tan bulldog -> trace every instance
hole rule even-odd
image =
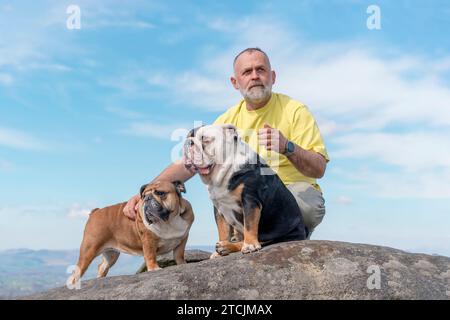
[[[110,269],[116,262],[121,252],[136,255],[143,255],[148,271],[160,269],[157,263],[157,256],[172,251],[177,264],[185,263],[184,254],[190,228],[194,220],[194,215],[190,203],[181,196],[181,192],[185,192],[184,184],[180,182],[158,181],[141,187],[142,204],[134,222],[127,218],[122,212],[126,202],[103,208],[92,210],[85,227],[77,267],[66,283],[73,285],[81,278],[95,257],[102,254],[102,261],[98,268],[98,277],[105,277]]]

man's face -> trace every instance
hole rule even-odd
[[[270,64],[266,56],[262,53],[258,51],[254,51],[250,52],[245,52],[239,56],[235,63],[234,70],[235,76],[230,78],[235,89],[239,90],[246,100],[255,103],[263,102],[269,99],[276,76],[274,71],[271,70]]]

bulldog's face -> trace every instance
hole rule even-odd
[[[185,188],[183,183],[179,181],[174,182],[162,181],[158,181],[141,187],[140,195],[143,202],[140,209],[143,221],[149,224],[156,223],[162,221],[167,221],[176,215],[180,214],[181,208],[180,209],[181,192],[185,192]]]
[[[236,151],[236,147],[239,137],[235,126],[231,125],[208,125],[202,127],[196,128],[190,131],[185,142],[184,149],[184,161],[187,168],[193,172],[197,172],[203,176],[207,176],[213,172],[215,168],[223,164],[228,157],[233,156]]]

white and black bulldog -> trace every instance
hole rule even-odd
[[[192,171],[199,173],[202,181],[207,185],[210,197],[213,203],[215,218],[219,234],[219,240],[216,245],[216,253],[212,256],[224,255],[238,251],[248,253],[260,250],[261,246],[281,242],[306,239],[306,232],[301,212],[294,197],[275,173],[239,136],[236,128],[232,125],[208,125],[191,130],[186,140],[184,148],[184,158],[185,166]],[[232,229],[239,231],[235,235],[238,241],[232,241]]]

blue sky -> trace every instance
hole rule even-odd
[[[20,247],[56,249],[79,247],[87,212],[94,208],[125,201],[171,162],[171,151],[180,143],[180,136],[197,121],[209,123],[241,98],[229,83],[234,55],[245,47],[258,46],[267,52],[278,76],[274,89],[306,103],[317,119],[331,158],[325,177],[319,181],[326,199],[327,216],[312,238],[385,245],[412,251],[450,255],[450,36],[450,4],[446,1],[295,1],[94,1],[0,1],[0,250]],[[196,176],[187,183],[187,198],[193,205],[196,218],[189,241],[189,245],[210,245],[216,242],[216,230],[207,191]],[[66,28],[67,6],[77,4],[81,11],[81,30],[70,30]],[[366,8],[373,3],[381,8],[381,30],[368,30]]]

